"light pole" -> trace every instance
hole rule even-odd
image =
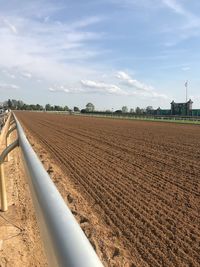
[[[185,82],[186,92],[186,102],[187,104],[188,94],[188,81]]]

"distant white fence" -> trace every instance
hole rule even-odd
[[[135,120],[154,121],[162,121],[176,122],[189,123],[200,124],[200,117],[189,117],[171,116],[156,116],[146,115],[148,116],[142,115],[125,115],[111,114],[104,114],[86,113],[73,113],[73,115],[82,116],[92,117],[107,118],[118,119],[131,120]]]

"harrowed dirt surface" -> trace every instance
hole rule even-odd
[[[77,203],[76,210],[71,207],[75,215],[79,217],[79,223],[93,244],[98,254],[106,266],[150,266],[154,267],[161,266],[200,266],[200,126],[134,121],[112,120],[42,113],[16,112],[16,115],[22,124],[41,159],[48,153],[50,159],[59,170],[60,176],[55,175],[52,179],[56,182],[61,194],[65,195],[66,203]],[[80,209],[85,202],[89,208],[83,210],[84,215],[81,221]],[[48,172],[54,174],[54,167],[50,166]],[[70,188],[74,188],[71,192],[70,196]],[[62,193],[66,191],[66,195]]]

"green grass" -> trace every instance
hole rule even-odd
[[[183,119],[180,120],[175,118],[167,119],[160,119],[144,117],[129,117],[106,115],[87,114],[76,114],[74,115],[83,116],[91,117],[102,118],[111,119],[128,120],[144,121],[159,122],[175,123],[182,124],[189,124],[200,125],[200,121],[185,120]]]

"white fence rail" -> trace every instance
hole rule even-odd
[[[29,186],[35,209],[40,231],[43,241],[49,266],[56,267],[102,267],[102,264],[90,243],[58,191],[54,184],[45,170],[42,164],[29,143],[20,124],[15,115],[14,115],[18,136],[18,143],[21,149]]]

